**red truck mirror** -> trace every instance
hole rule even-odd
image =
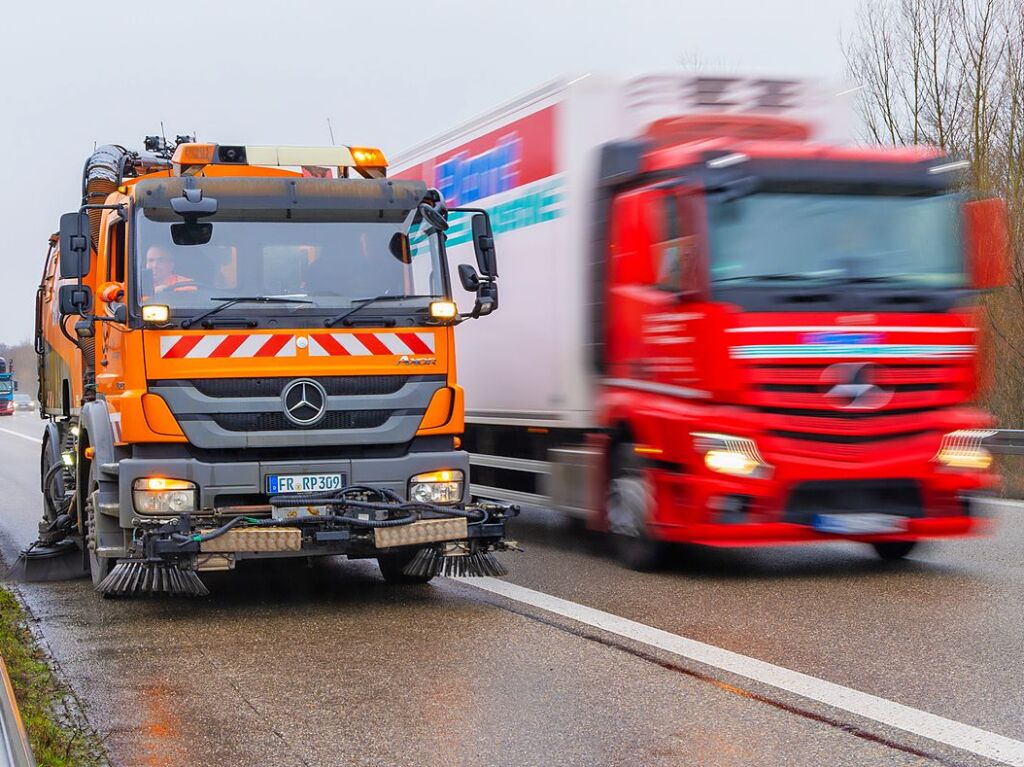
[[[966,250],[969,274],[973,288],[983,290],[1001,287],[1007,284],[1009,276],[1009,233],[1006,207],[1003,200],[995,198],[967,202],[965,206]]]

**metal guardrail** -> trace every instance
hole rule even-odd
[[[36,763],[29,744],[27,734],[24,728],[5,663],[0,657],[0,675],[2,682],[0,689],[0,767],[36,767]]]
[[[1024,430],[1001,429],[1003,430],[995,430],[994,434],[984,439],[982,444],[994,454],[1007,455],[1024,455]]]

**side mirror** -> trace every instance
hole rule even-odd
[[[479,289],[481,282],[479,277],[472,265],[466,264],[460,264],[458,267],[458,272],[461,284],[466,291],[476,293]]]
[[[471,220],[473,241],[477,263],[481,274],[488,278],[494,278],[498,277],[497,265],[493,234],[489,217],[486,213],[474,213]]]
[[[389,250],[392,255],[403,264],[410,264],[412,257],[409,238],[404,232],[395,232],[390,239],[389,244]]]
[[[91,289],[84,285],[62,285],[59,289],[58,299],[61,315],[86,315],[91,311],[93,303],[93,297]]]
[[[59,255],[60,277],[64,279],[79,278],[88,274],[90,265],[91,243],[90,225],[88,215],[85,211],[63,214],[60,219],[59,240]]]
[[[447,208],[442,200],[432,206],[424,202],[419,204],[418,211],[428,225],[438,232],[445,232],[449,227],[449,223],[447,219]]]
[[[968,273],[973,287],[980,290],[1002,287],[1008,283],[1010,250],[1007,211],[1003,200],[995,198],[967,202],[964,207],[965,239]]]

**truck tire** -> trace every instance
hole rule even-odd
[[[909,555],[918,545],[918,541],[888,541],[884,542],[876,542],[871,544],[878,557],[885,561],[894,561],[903,559]]]
[[[96,542],[95,537],[96,521],[95,500],[98,490],[98,483],[95,478],[93,465],[90,463],[88,484],[84,511],[86,520],[86,538],[85,542],[92,582],[94,586],[98,586],[110,573],[116,563],[114,558],[99,557],[96,552]]]
[[[648,523],[655,500],[654,492],[651,481],[636,455],[633,443],[623,443],[615,447],[606,499],[608,530],[614,555],[619,562],[630,569],[640,571],[652,571],[661,564],[663,553],[663,544],[649,536]]]
[[[419,551],[419,549],[407,550],[378,555],[377,560],[378,566],[385,581],[390,584],[425,584],[432,580],[432,575],[415,576],[407,575],[403,571]]]

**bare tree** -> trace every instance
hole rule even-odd
[[[859,107],[868,140],[880,144],[932,144],[972,162],[969,184],[976,193],[999,195],[1006,200],[1010,216],[1013,253],[1024,253],[1024,0],[862,0],[853,34],[843,42],[849,73],[862,87]],[[1024,425],[1024,263],[1014,257],[1011,288],[986,298],[991,342],[987,367],[995,381],[988,403],[1006,425]]]

